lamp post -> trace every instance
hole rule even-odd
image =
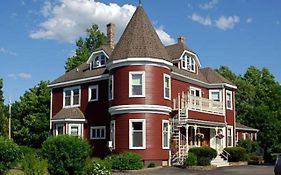
[[[9,128],[9,139],[11,139],[11,98],[10,96],[9,103],[9,118],[8,122]]]

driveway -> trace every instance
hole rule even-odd
[[[251,166],[230,167],[228,167],[218,168],[214,170],[204,171],[196,171],[187,169],[183,169],[174,167],[168,167],[159,169],[149,170],[145,170],[138,172],[126,172],[120,173],[122,172],[116,172],[112,174],[115,175],[131,175],[129,174],[136,175],[188,175],[238,175],[274,175],[274,166],[253,166],[249,165]]]

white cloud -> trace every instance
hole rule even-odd
[[[9,78],[18,79],[18,78],[26,80],[29,79],[33,78],[31,77],[33,76],[29,73],[21,72],[22,73],[14,74],[9,74],[7,75]]]
[[[164,27],[162,26],[158,27],[160,28],[156,28],[156,31],[159,37],[164,45],[169,45],[174,44],[176,43],[175,39],[172,38],[169,34],[164,31]]]
[[[13,52],[2,47],[0,47],[0,53],[6,54],[10,55],[15,56],[18,54],[14,52]]]
[[[246,19],[246,23],[250,23],[254,20],[253,19],[249,17],[249,18]]]
[[[190,18],[192,18],[190,19],[201,24],[205,26],[209,26],[212,25],[212,22],[210,18],[209,17],[205,17],[205,18],[195,13],[194,12]]]
[[[52,4],[48,1],[45,2],[41,12],[46,18],[46,20],[40,24],[38,29],[30,33],[30,37],[34,39],[51,39],[60,41],[73,43],[76,40],[81,36],[85,36],[86,32],[86,29],[90,27],[93,23],[97,24],[102,32],[106,33],[106,26],[110,21],[116,25],[116,39],[119,39],[127,24],[129,20],[133,14],[136,8],[135,6],[127,4],[120,6],[114,3],[106,4],[92,0],[61,0],[56,4]],[[161,29],[158,29],[159,36],[164,43],[169,43],[173,40],[166,32]]]
[[[233,29],[238,22],[239,24],[240,18],[237,16],[221,16],[216,20],[214,20],[209,17],[205,17],[198,15],[200,14],[195,13],[194,12],[190,18],[192,20],[199,23],[200,24],[206,26],[211,26],[216,27],[222,30],[226,30]]]
[[[232,16],[224,17],[226,16],[222,16],[217,20],[215,22],[216,27],[218,27],[220,29],[224,30],[233,29],[237,22],[238,23],[240,20],[238,16]]]
[[[214,8],[217,3],[218,5],[218,0],[210,0],[210,1],[203,4],[201,4],[198,6],[202,9],[207,10],[205,9],[210,9]]]

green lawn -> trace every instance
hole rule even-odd
[[[20,170],[15,169],[11,169],[7,174],[8,175],[24,175],[24,172]]]

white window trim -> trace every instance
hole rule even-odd
[[[81,137],[82,136],[82,132],[81,127],[82,129],[81,124],[77,124],[71,123],[69,124],[68,125],[68,134],[71,135],[71,127],[74,127],[72,126],[77,127],[78,127],[78,136]]]
[[[133,71],[129,72],[129,97],[145,97],[145,72],[143,71]],[[134,74],[142,74],[142,93],[144,94],[140,95],[133,95],[132,92],[132,75]]]
[[[242,132],[242,140],[246,140],[246,133],[244,132]]]
[[[230,110],[233,110],[233,99],[232,95],[233,95],[232,91],[226,90],[226,108]],[[230,94],[230,100],[231,104],[230,102],[231,106],[229,107],[228,108],[227,101],[227,95]]]
[[[114,133],[113,131],[113,136],[111,132],[110,134],[110,141],[112,141],[112,147],[113,145],[112,149],[115,149],[115,144],[116,140],[115,142],[116,136],[115,137],[116,133],[116,129],[115,120],[112,120],[110,123],[110,133],[113,129]],[[113,128],[111,128],[112,126],[113,124]]]
[[[171,98],[171,76],[167,74],[164,74],[163,79],[164,94],[164,99],[170,100]],[[167,97],[165,93],[165,90],[166,86],[165,88],[166,83],[165,82],[165,78],[168,78],[169,80],[169,86],[168,84],[169,88],[169,97]]]
[[[236,131],[235,139],[236,143],[236,145],[239,140],[239,133],[240,132]]]
[[[198,90],[199,92],[199,97],[202,97],[202,90],[199,88],[195,88],[197,87],[190,86],[189,93],[190,95],[191,93],[191,91],[194,90],[194,91]]]
[[[216,89],[215,90],[213,89],[211,90],[209,90],[209,99],[213,100],[212,97],[212,92],[219,92],[219,102],[222,102],[223,98],[222,97],[222,90]]]
[[[108,86],[108,98],[109,100],[113,100],[114,98],[114,77],[112,74],[110,77],[109,75]],[[112,82],[112,91],[111,92],[112,96],[110,96],[110,79]]]
[[[101,140],[106,139],[106,126],[93,126],[91,127],[90,128],[90,139],[93,140]],[[104,137],[93,137],[92,135],[92,131],[93,129],[97,129],[104,130]]]
[[[234,131],[233,133],[234,129],[233,131],[233,126],[227,126],[227,147],[231,147],[233,147],[234,143],[233,142],[234,138],[233,140],[234,135],[233,137]],[[231,129],[231,137],[232,141],[231,139],[231,145],[229,146],[228,143],[229,142],[228,139],[228,129]]]
[[[146,149],[146,119],[129,119],[129,149]],[[143,133],[142,137],[143,135],[142,139],[143,137],[142,143],[143,141],[143,146],[141,147],[133,147],[133,143],[132,132],[133,134],[132,127],[132,123],[134,122],[142,122],[143,129]]]
[[[92,85],[94,86],[89,86],[88,91],[88,101],[91,102],[98,101],[99,99],[99,86],[97,85]],[[96,99],[91,99],[92,93],[92,89],[96,89]]]
[[[81,90],[80,86],[76,86],[74,87],[64,88],[63,91],[63,108],[66,108],[79,107],[81,102]],[[75,89],[79,89],[79,103],[77,105],[73,105],[73,90]],[[65,106],[65,91],[67,91],[70,90],[71,92],[70,100],[70,104],[69,106]]]
[[[187,70],[194,73],[196,72],[196,62],[194,58],[186,53],[185,53],[182,55],[181,64],[182,69]],[[191,63],[193,59],[194,65],[194,70],[191,69],[191,64],[192,65]],[[186,60],[189,59],[189,64],[187,64],[188,61]],[[190,68],[188,68],[189,66]]]
[[[170,147],[170,127],[169,120],[162,120],[162,149],[169,149]],[[168,140],[168,146],[165,146],[164,143],[164,131],[163,133],[164,125],[166,122],[168,125],[168,135],[167,138],[168,136],[167,142]]]
[[[65,127],[63,123],[56,124],[55,122],[56,127],[55,128],[55,135],[58,136],[58,127],[63,127],[63,136],[65,133]]]

